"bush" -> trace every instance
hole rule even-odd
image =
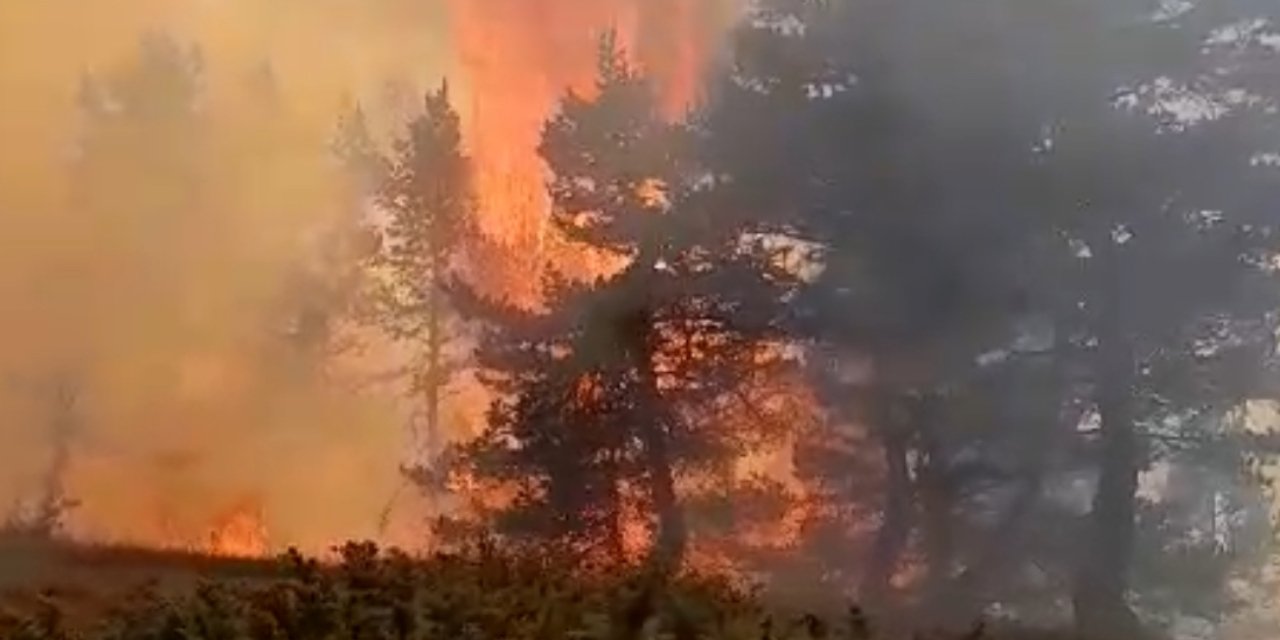
[[[328,565],[291,551],[278,559],[280,577],[263,580],[208,579],[184,593],[164,593],[154,587],[141,589],[92,621],[71,625],[52,596],[41,597],[33,611],[0,616],[0,639],[13,640],[615,640],[707,638],[766,640],[871,639],[870,625],[856,608],[832,621],[811,615],[793,616],[767,611],[755,593],[716,576],[688,575],[663,580],[636,568],[582,567],[552,553],[506,550],[481,542],[459,551],[419,559],[367,543],[350,543],[339,549],[339,561]]]

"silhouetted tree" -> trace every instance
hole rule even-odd
[[[356,106],[340,116],[330,149],[338,165],[335,177],[342,200],[330,219],[322,220],[312,229],[302,258],[293,267],[285,283],[285,314],[288,320],[285,333],[300,353],[316,358],[308,363],[307,369],[315,370],[315,365],[334,353],[352,347],[352,341],[339,338],[344,323],[365,319],[362,314],[371,276],[367,267],[376,257],[380,248],[378,232],[373,217],[373,203],[385,173],[385,162],[372,138],[363,110]]]
[[[524,314],[508,309],[492,309],[478,357],[500,399],[494,404],[486,434],[466,453],[478,475],[510,481],[518,491],[512,511],[541,524],[538,533],[604,543],[610,552],[619,553],[627,503],[651,515],[656,531],[649,558],[659,569],[669,570],[681,561],[689,537],[679,490],[681,479],[696,469],[725,464],[744,448],[745,434],[720,431],[716,422],[696,420],[697,413],[767,363],[780,335],[775,315],[791,280],[768,243],[745,235],[741,226],[720,223],[716,197],[696,159],[694,128],[664,120],[647,80],[631,67],[609,37],[604,40],[595,96],[568,95],[545,130],[541,152],[552,172],[553,223],[572,240],[621,262],[621,267],[592,284],[548,283],[546,314]]]
[[[1066,356],[1079,362],[1098,424],[1094,453],[1099,475],[1074,587],[1075,618],[1084,633],[1131,632],[1137,623],[1127,603],[1139,527],[1139,477],[1162,453],[1157,446],[1170,429],[1191,431],[1196,439],[1217,439],[1233,427],[1228,417],[1245,402],[1274,396],[1275,314],[1280,302],[1270,266],[1276,252],[1276,218],[1268,202],[1280,184],[1276,173],[1256,166],[1260,135],[1274,129],[1273,100],[1250,89],[1249,68],[1237,48],[1259,55],[1258,33],[1227,36],[1233,22],[1255,18],[1246,6],[1193,6],[1180,13],[1157,13],[1150,3],[1093,3],[1025,16],[1029,28],[1045,34],[1036,49],[1062,81],[1044,112],[1043,181],[1038,184],[1050,227],[1060,234],[1059,253],[1076,257],[1074,263],[1059,260],[1040,286],[1059,295],[1054,324],[1067,340]],[[1083,42],[1090,53],[1083,61],[1076,55]],[[1252,97],[1233,105],[1235,92]]]
[[[378,190],[386,176],[386,162],[373,138],[365,112],[359,104],[355,104],[341,114],[331,145],[332,152],[340,163],[351,183],[349,191],[352,213],[356,215],[365,215],[364,205]]]
[[[965,492],[963,476],[979,479],[997,470],[954,464],[956,451],[979,444],[984,435],[957,422],[976,373],[975,357],[1011,332],[1026,303],[1017,265],[1027,224],[1008,217],[1013,193],[988,188],[993,181],[1019,179],[1024,154],[994,153],[977,162],[955,162],[976,148],[1002,150],[1027,137],[1027,126],[999,104],[997,95],[964,92],[959,99],[929,101],[954,89],[953,75],[984,87],[991,85],[988,57],[938,55],[926,64],[912,64],[952,39],[905,37],[915,13],[904,6],[839,3],[763,2],[750,25],[738,35],[734,73],[722,86],[713,125],[718,163],[734,179],[740,208],[783,232],[815,244],[816,275],[796,303],[795,329],[814,345],[811,361],[824,370],[819,380],[843,420],[864,426],[881,449],[880,460],[868,460],[862,445],[827,470],[835,484],[862,474],[857,500],[879,502],[879,525],[858,561],[862,595],[873,609],[885,607],[891,578],[900,572],[918,529],[928,538],[923,547],[941,573],[952,561],[951,518]],[[928,17],[960,28],[966,9],[936,7]],[[768,153],[752,152],[747,145],[770,149]]]
[[[982,544],[955,546],[962,522],[995,508],[996,533],[1026,532],[1030,513],[1062,532],[1075,528],[1043,507],[1046,484],[1063,482],[1077,472],[1096,469],[1099,478],[1087,531],[1056,547],[1058,557],[1073,557],[1077,620],[1084,631],[1132,633],[1138,625],[1127,604],[1138,523],[1138,477],[1161,453],[1153,447],[1171,423],[1192,430],[1196,442],[1220,443],[1242,401],[1270,396],[1277,291],[1266,266],[1274,256],[1274,221],[1263,203],[1274,194],[1276,174],[1260,165],[1258,135],[1274,135],[1272,54],[1262,42],[1274,29],[1269,7],[1207,3],[1178,9],[1145,1],[947,4],[924,2],[872,3],[764,2],[738,41],[735,69],[721,89],[714,125],[717,161],[737,186],[740,209],[820,246],[821,272],[797,304],[799,330],[827,348],[838,365],[868,365],[849,385],[834,374],[837,404],[868,425],[883,449],[880,523],[862,572],[864,592],[874,606],[917,543],[928,568],[927,594],[967,592],[994,566]],[[1198,122],[1187,117],[1187,104],[1198,104]]]
[[[409,121],[404,135],[397,140],[377,192],[377,204],[384,215],[381,246],[373,261],[374,268],[386,275],[385,284],[378,296],[376,314],[380,323],[394,338],[414,341],[418,348],[410,377],[414,391],[422,394],[427,455],[433,458],[441,452],[440,410],[444,388],[450,375],[445,349],[448,332],[448,308],[443,287],[449,277],[453,259],[474,207],[468,158],[462,152],[459,120],[451,105],[447,84],[425,96],[422,112]],[[351,161],[367,164],[373,163],[357,123],[349,123]]]

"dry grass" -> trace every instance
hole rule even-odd
[[[127,546],[85,545],[24,535],[0,535],[0,607],[19,613],[33,613],[49,602],[56,603],[72,623],[96,619],[132,594],[144,588],[178,596],[190,593],[203,581],[235,582],[268,580],[282,575],[280,565],[273,561],[216,557],[190,552],[161,550]]]

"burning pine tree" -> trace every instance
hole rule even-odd
[[[777,309],[793,279],[778,264],[768,243],[749,240],[741,228],[719,223],[715,185],[695,155],[697,129],[665,119],[646,78],[630,65],[611,37],[603,40],[596,95],[589,99],[570,93],[544,131],[541,153],[552,171],[553,224],[572,241],[615,256],[622,266],[609,276],[585,285],[552,278],[547,287],[548,313],[533,314],[489,304],[460,290],[466,308],[486,322],[478,357],[487,382],[497,394],[484,435],[460,451],[467,473],[508,486],[516,496],[496,520],[504,532],[517,536],[566,542],[571,548],[618,557],[636,551],[635,526],[653,531],[648,556],[660,566],[675,567],[686,552],[688,533],[680,497],[682,480],[741,456],[751,438],[705,418],[708,408],[777,359]]]

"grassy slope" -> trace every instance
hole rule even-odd
[[[225,581],[250,581],[267,579],[279,574],[279,564],[270,561],[213,557],[197,553],[121,546],[95,546],[10,535],[0,537],[0,605],[10,610],[29,612],[36,608],[42,596],[58,602],[71,618],[91,618],[121,601],[126,595],[148,585],[154,586],[163,592],[187,592],[202,579]]]
[[[397,612],[408,611],[420,624],[412,638],[446,638],[519,639],[577,637],[588,640],[636,637],[620,630],[636,597],[634,577],[619,574],[584,582],[575,573],[514,556],[465,556],[453,561],[433,560],[403,564],[391,559],[349,559],[305,579],[278,561],[219,558],[200,554],[126,547],[88,546],[0,535],[0,609],[38,618],[54,604],[75,637],[99,638],[92,630],[102,620],[139,604],[128,597],[145,585],[166,599],[185,622],[198,627],[211,619],[227,622],[239,615],[241,624],[266,611],[288,624],[315,617],[316,611],[298,607],[310,596],[320,596],[330,623],[346,630],[326,637],[394,637],[357,633],[352,624],[392,625]],[[695,581],[676,586],[662,616],[678,610],[696,630],[675,637],[717,637],[735,640],[838,640],[867,639],[844,628],[814,634],[800,617],[778,616],[773,632],[762,632],[765,611],[754,601],[710,583]],[[204,579],[232,589],[227,595],[249,609],[233,609],[233,617],[207,608],[194,588]],[[1066,635],[1006,631],[981,635],[982,640],[1062,640]],[[292,598],[261,598],[284,583]],[[978,636],[958,635],[924,637],[969,640]],[[38,634],[22,637],[49,640],[66,636]],[[153,629],[140,631],[136,638],[155,638]]]

